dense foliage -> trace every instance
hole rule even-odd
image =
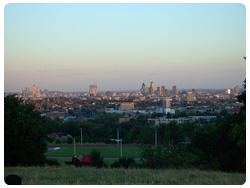
[[[91,152],[90,159],[91,157],[91,162],[92,166],[94,166],[98,168],[105,167],[106,165],[104,162],[103,157],[101,157],[101,155],[99,151],[92,150],[94,151]]]
[[[6,166],[29,165],[41,165],[45,163],[45,158],[44,153],[47,149],[46,144],[46,134],[45,130],[42,126],[42,119],[39,113],[34,110],[34,106],[30,104],[24,104],[21,100],[16,98],[13,96],[8,96],[4,98],[4,163]]]
[[[189,125],[189,130],[186,130],[186,124],[179,126],[172,123],[160,126],[161,131],[162,147],[145,149],[143,153],[144,165],[151,168],[195,168],[226,171],[239,171],[244,172],[246,169],[246,123],[244,119],[244,112],[240,113],[241,114],[228,115],[224,118],[220,118],[213,122],[203,125],[204,126]],[[186,135],[190,138],[190,144],[185,144],[185,142],[178,142],[178,140],[184,139]]]

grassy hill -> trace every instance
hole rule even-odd
[[[172,185],[176,184],[185,185],[240,185],[244,183],[246,178],[246,175],[242,173],[228,173],[211,171],[189,170],[182,170],[172,169],[162,170],[140,169],[112,169],[108,168],[104,169],[89,168],[59,167],[4,167],[5,176],[9,174],[19,174],[22,178],[22,183],[28,185],[41,185],[64,184],[62,185],[77,184],[79,185],[90,184],[94,185],[103,184],[107,185],[112,184],[118,185],[141,184],[153,184]]]

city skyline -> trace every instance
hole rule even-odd
[[[163,85],[170,89],[174,84],[179,88],[190,89],[194,88],[215,89],[232,88],[237,85],[241,86],[245,78],[246,66],[243,60],[246,52],[246,42],[245,7],[241,4],[169,4],[164,4],[37,4],[8,4],[5,8],[5,44],[4,86],[6,92],[18,90],[34,84],[43,89],[63,91],[89,91],[89,85],[97,85],[99,90],[138,90],[143,82],[148,86],[152,80],[157,87]]]
[[[23,88],[19,88],[14,91],[4,91],[7,93],[18,93],[23,92],[26,90],[31,93],[34,93],[34,91],[41,92],[56,92],[75,93],[89,93],[95,96],[99,93],[110,92],[138,92],[143,93],[146,91],[143,89],[147,89],[149,94],[161,92],[159,93],[165,93],[165,89],[174,92],[177,96],[179,91],[188,91],[199,90],[197,91],[206,90],[223,90],[227,92],[229,90],[233,90],[238,87],[238,90],[243,89],[243,86],[239,85],[236,85],[232,87],[228,88],[179,88],[175,85],[170,86],[160,85],[156,85],[153,90],[152,90],[151,86],[151,82],[155,86],[155,83],[151,80],[148,85],[143,82],[139,88],[135,89],[128,89],[116,90],[108,89],[104,90],[99,88],[98,85],[88,85],[88,90],[80,90],[70,91],[66,91],[55,89],[50,90],[46,88],[41,88],[35,84],[31,86],[27,86]],[[164,91],[161,90],[163,89]]]

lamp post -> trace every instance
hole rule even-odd
[[[118,145],[120,142],[120,155],[122,158],[122,139],[109,139],[112,141],[116,141]]]
[[[81,146],[82,144],[82,128],[80,128],[81,132]]]
[[[75,141],[75,137],[74,139],[74,154],[76,154],[76,150]]]
[[[155,125],[155,146],[157,146],[157,127]]]

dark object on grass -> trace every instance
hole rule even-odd
[[[136,167],[136,166],[135,162],[133,158],[129,158],[123,157],[124,158],[119,158],[119,160],[114,162],[115,163],[111,164],[111,168],[126,168],[126,169],[130,167]]]
[[[98,168],[106,167],[105,166],[105,164],[103,158],[101,156],[100,152],[98,151],[93,150],[91,153],[90,157],[92,166],[94,166]]]
[[[5,183],[8,185],[21,185],[22,184],[21,177],[17,175],[13,174],[11,174],[6,177],[5,178]]]
[[[46,159],[46,165],[51,166],[60,166],[60,165],[57,160],[51,159]]]
[[[81,167],[82,165],[81,161],[78,159],[76,155],[73,155],[72,158],[72,164],[76,165],[74,166],[77,167]]]
[[[65,161],[65,165],[72,165],[72,162],[70,161]]]

